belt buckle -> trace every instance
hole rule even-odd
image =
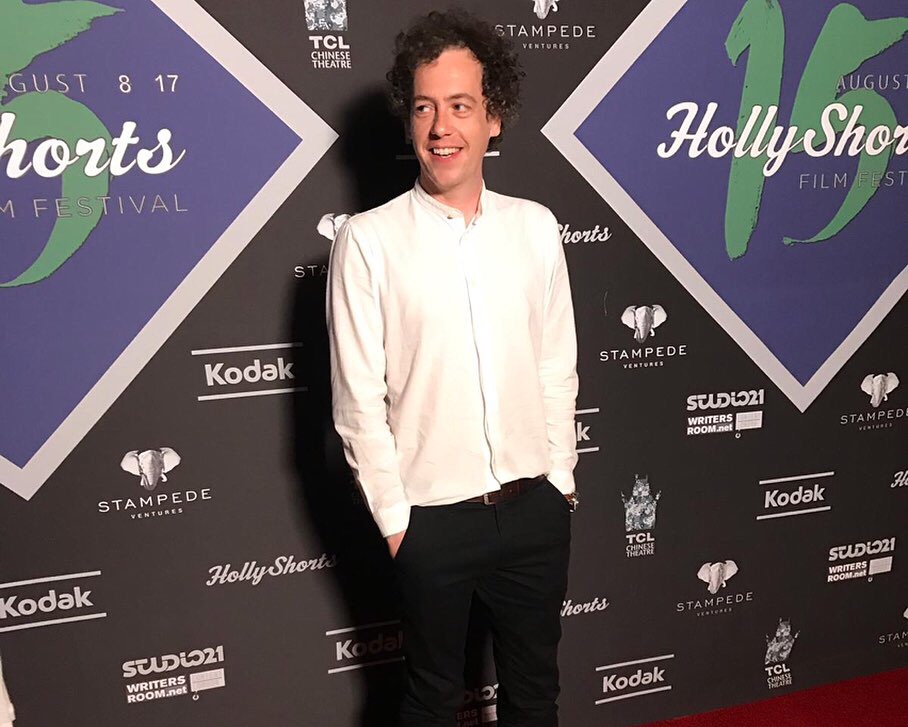
[[[482,496],[482,500],[485,505],[489,505],[494,504],[490,501],[489,496],[492,493],[484,493]]]

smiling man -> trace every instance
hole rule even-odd
[[[351,217],[339,230],[332,247],[327,298],[331,354],[334,419],[350,465],[393,559],[401,588],[407,684],[401,710],[401,727],[453,726],[462,699],[465,640],[471,603],[476,597],[490,612],[498,683],[498,720],[500,727],[551,727],[557,724],[559,613],[566,591],[575,464],[576,337],[567,271],[556,219],[543,205],[491,192],[483,183],[483,158],[489,146],[517,116],[520,74],[513,48],[487,24],[463,12],[430,13],[397,37],[395,62],[389,74],[392,106],[402,118],[421,170],[412,190],[373,210]]]

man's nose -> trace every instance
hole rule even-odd
[[[430,131],[434,137],[442,137],[448,134],[448,116],[444,110],[437,110],[433,118],[433,122]]]

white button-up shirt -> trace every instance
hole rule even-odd
[[[406,530],[411,506],[453,503],[500,489],[502,483],[543,474],[566,495],[574,490],[573,470],[577,460],[574,421],[577,390],[575,327],[566,265],[556,219],[545,206],[482,189],[478,215],[467,225],[461,212],[436,201],[417,183],[412,190],[375,209],[351,217],[338,231],[331,250],[327,295],[334,424],[343,441],[345,455],[383,536]]]

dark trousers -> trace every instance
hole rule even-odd
[[[556,699],[559,694],[557,648],[561,635],[560,612],[566,592],[570,537],[570,510],[567,501],[548,481],[511,501],[498,505],[462,502],[450,505],[412,508],[408,529],[395,559],[403,603],[402,623],[407,672],[407,685],[401,709],[400,727],[452,727],[464,696],[465,643],[473,594],[485,604],[491,616],[494,656],[498,681],[498,727],[554,727],[558,724]]]

